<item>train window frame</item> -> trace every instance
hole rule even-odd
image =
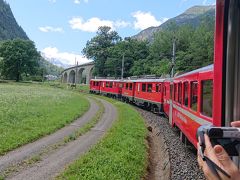
[[[159,84],[156,84],[156,92],[159,92]]]
[[[198,93],[199,89],[198,91],[199,85],[198,81],[191,81],[190,84],[190,106],[191,110],[197,112],[199,107],[198,106],[199,97],[198,96],[199,96]],[[193,87],[195,84],[196,86],[197,93],[195,94],[197,94],[196,98],[197,96],[197,100],[194,100],[197,102],[194,102],[195,105],[196,103],[196,110],[193,106]]]
[[[201,97],[200,109],[200,113],[205,116],[211,118],[213,117],[213,79],[203,79],[205,80],[201,80],[201,91],[200,89],[201,94],[200,99]],[[204,88],[204,82],[211,82],[210,87],[211,85],[211,108],[210,112],[211,110],[210,114],[207,113],[209,113],[207,108],[207,111],[205,111],[205,107],[208,107],[203,104],[205,104],[204,101],[204,90],[206,90],[206,88]]]
[[[146,83],[142,83],[142,87],[141,90],[142,88],[142,92],[146,92]]]
[[[164,85],[164,96],[166,96],[166,93],[167,89],[166,85]]]
[[[129,83],[129,90],[132,90],[132,83]]]
[[[173,95],[172,96],[173,90],[173,84],[170,84],[170,99],[172,99]]]
[[[162,83],[160,83],[159,86],[159,91],[161,94],[162,90]]]
[[[177,96],[177,83],[175,83],[173,84],[174,88],[173,86],[174,90],[174,96],[173,100],[177,102],[178,101]]]
[[[184,83],[183,81],[183,105],[186,107],[190,106],[189,105],[189,82],[185,81]],[[185,84],[186,86],[187,84],[187,90],[186,88]]]
[[[125,89],[129,90],[128,89],[128,83],[126,83]]]
[[[182,82],[179,82],[178,85],[178,103],[181,104],[182,104]]]
[[[152,92],[152,87],[153,87],[152,83],[148,83],[147,86],[147,92],[151,92],[150,93]]]

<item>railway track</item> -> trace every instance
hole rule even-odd
[[[149,133],[151,138],[150,151],[150,166],[148,169],[150,168],[148,177],[145,179],[149,179],[149,177],[152,179],[171,179],[175,180],[177,179],[181,180],[200,179],[205,179],[204,175],[199,169],[197,162],[197,158],[196,151],[193,147],[184,145],[179,139],[178,132],[171,127],[168,122],[168,119],[165,118],[148,111],[142,110],[144,109],[136,108],[141,114],[145,120],[147,125],[151,127]],[[160,153],[155,147],[160,147]],[[162,162],[153,162],[157,159]]]

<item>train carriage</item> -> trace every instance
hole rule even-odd
[[[172,104],[169,106],[172,106],[172,118],[171,123],[180,129],[184,138],[185,135],[189,141],[196,147],[197,144],[196,133],[199,126],[205,124],[212,124],[213,122],[212,116],[213,98],[213,64],[205,67],[189,72],[179,76],[175,77],[171,83],[173,87],[172,96]]]
[[[163,85],[164,79],[140,79],[134,81],[135,86],[134,91],[134,102],[138,105],[144,106],[146,109],[151,110],[156,113],[160,113],[163,112]]]
[[[90,82],[90,93],[100,94],[100,92],[101,80],[97,79],[91,79]]]
[[[126,80],[122,81],[122,100],[126,102],[134,102],[135,84],[136,84],[135,80]]]
[[[100,86],[100,93],[107,96],[115,98],[120,98],[122,93],[122,82],[119,80],[103,79],[99,80],[101,81]]]

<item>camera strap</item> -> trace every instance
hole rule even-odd
[[[229,178],[231,178],[231,176],[225,171],[221,168],[219,166],[206,156],[204,155],[204,151],[206,147],[205,144],[204,134],[202,131],[200,134],[199,132],[200,142],[199,141],[200,149],[200,155],[203,160],[204,161],[205,161],[208,166],[214,175],[215,175],[220,179],[221,179],[217,170],[218,170],[222,173]]]

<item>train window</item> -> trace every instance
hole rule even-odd
[[[162,92],[162,84],[159,84],[159,92]]]
[[[166,96],[166,86],[164,86],[164,96]]]
[[[109,87],[112,88],[113,86],[113,82],[110,82],[110,83]]]
[[[146,92],[146,84],[142,84],[142,91],[145,92]]]
[[[178,101],[181,105],[182,103],[182,83],[178,83]]]
[[[177,101],[177,84],[174,84],[174,101]]]
[[[126,89],[128,89],[128,83],[126,83]]]
[[[138,93],[140,90],[140,83],[138,83]]]
[[[156,92],[159,92],[159,84],[156,84]]]
[[[197,107],[198,103],[197,105],[198,99],[198,85],[197,81],[193,81],[195,82],[191,82],[191,101],[190,105],[191,109],[194,109],[192,110],[197,111]]]
[[[170,99],[172,99],[173,87],[172,83],[170,86]]]
[[[122,88],[123,88],[123,84],[121,83],[119,83],[119,87]]]
[[[152,92],[152,84],[147,84],[147,92]]]
[[[184,105],[188,107],[188,82],[184,82],[184,91],[183,89],[184,93],[183,95]]]
[[[130,83],[129,86],[129,90],[132,90],[132,83]]]
[[[106,82],[106,87],[109,87],[109,82]]]
[[[212,103],[213,93],[213,81],[211,80],[205,80],[201,82],[202,86],[201,97],[202,98],[201,105],[201,112],[204,116],[205,115],[209,117],[212,117],[212,105],[213,101]]]

